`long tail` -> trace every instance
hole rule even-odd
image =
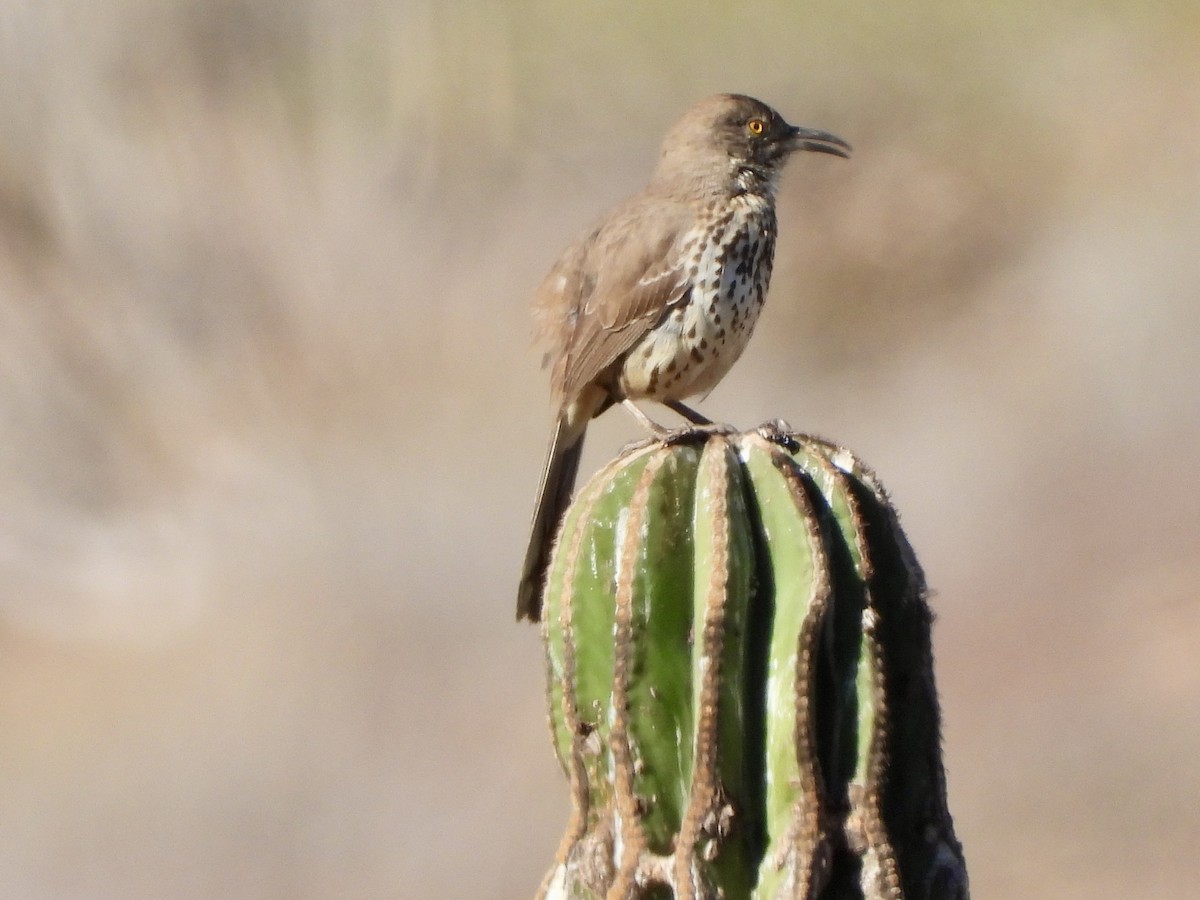
[[[560,415],[556,423],[544,466],[532,523],[530,540],[524,561],[518,593],[516,620],[526,618],[537,623],[541,615],[545,579],[549,564],[551,547],[562,516],[570,502],[577,474],[586,432],[586,417],[582,427],[568,425],[567,415]]]

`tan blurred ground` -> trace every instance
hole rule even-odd
[[[572,232],[645,180],[663,129],[690,101],[716,90],[744,90],[856,144],[853,161],[804,157],[791,166],[781,196],[781,238],[772,298],[751,350],[703,409],[747,426],[775,415],[853,446],[889,484],[933,585],[951,800],[977,898],[1186,897],[1200,880],[1200,375],[1200,6],[1190,2],[826,4],[515,4],[251,0],[1,0],[0,26],[0,898],[517,898],[531,895],[565,824],[566,796],[545,729],[538,635],[512,622],[513,591],[547,424],[544,380],[527,346],[529,293]],[[594,429],[588,466],[635,433],[618,414]]]

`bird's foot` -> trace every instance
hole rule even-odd
[[[738,433],[738,429],[730,424],[710,422],[703,425],[689,423],[676,428],[667,428],[656,425],[651,430],[651,435],[628,443],[621,450],[622,454],[634,452],[654,446],[676,446],[692,444],[701,444],[716,435],[726,436]]]
[[[690,423],[674,429],[667,430],[657,438],[663,445],[672,446],[693,443],[702,443],[714,436],[726,436],[738,433],[738,429],[730,424],[709,421],[704,424]]]

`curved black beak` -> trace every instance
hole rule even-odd
[[[851,147],[848,143],[835,135],[817,130],[803,127],[789,126],[790,131],[787,138],[789,149],[825,153],[849,159]]]

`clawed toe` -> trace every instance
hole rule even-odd
[[[667,432],[659,438],[666,446],[693,443],[702,443],[712,436],[720,435],[725,436],[738,433],[734,426],[724,423],[710,422],[706,424],[689,424]]]
[[[667,443],[667,433],[665,429],[662,435],[657,434],[637,439],[630,441],[621,447],[619,455],[623,456],[643,450],[652,446]]]

